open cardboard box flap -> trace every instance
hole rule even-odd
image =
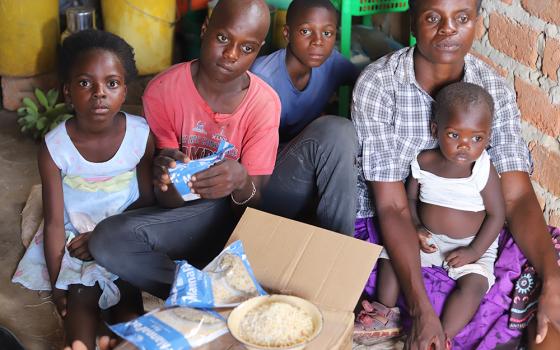
[[[230,238],[228,245],[237,239],[242,241],[249,261],[257,279],[264,288],[274,293],[293,295],[304,298],[319,306],[323,313],[325,324],[320,336],[305,349],[337,349],[346,344],[351,334],[354,320],[353,311],[368,278],[381,251],[382,247],[303,223],[248,208],[245,212]]]
[[[265,288],[283,294],[292,294],[306,299],[325,309],[345,311],[352,311],[357,303],[381,250],[380,246],[371,244],[330,231],[306,224],[248,208],[235,229],[228,243],[240,239],[243,243],[249,261],[257,279]]]

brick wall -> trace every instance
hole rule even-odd
[[[483,0],[481,18],[477,32],[477,38],[473,47],[475,53],[496,68],[500,74],[506,78],[515,90],[519,107],[522,115],[522,131],[531,151],[535,166],[532,181],[547,222],[552,225],[560,226],[560,9],[560,0]]]

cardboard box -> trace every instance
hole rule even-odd
[[[249,261],[257,279],[266,290],[272,293],[293,295],[307,299],[318,306],[323,313],[324,321],[323,329],[319,336],[306,347],[307,350],[351,349],[354,318],[353,311],[382,248],[379,246],[323,229],[249,208],[245,212],[230,238],[228,244],[236,240],[242,240]],[[231,335],[228,334],[201,348],[206,350],[245,349]]]
[[[243,242],[247,256],[257,279],[265,289],[275,293],[293,295],[305,298],[320,307],[324,317],[324,326],[320,336],[305,348],[310,350],[343,349],[351,348],[354,317],[353,311],[381,251],[382,247],[320,228],[248,208],[235,229],[228,243],[239,239]]]

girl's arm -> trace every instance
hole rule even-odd
[[[448,254],[446,260],[451,267],[457,268],[473,262],[479,259],[495,240],[504,224],[505,220],[505,204],[502,193],[500,181],[499,177],[493,165],[490,163],[490,172],[488,181],[481,193],[486,213],[484,220],[475,238],[468,247],[461,247]]]
[[[52,290],[53,294],[59,313],[64,317],[65,311],[61,305],[66,303],[60,299],[65,299],[55,287],[65,249],[65,244],[66,240],[64,226],[64,204],[63,197],[62,182],[60,170],[53,161],[44,141],[39,151],[38,158],[39,169],[42,185],[43,210],[44,222],[44,254]]]
[[[152,166],[155,148],[155,145],[153,135],[150,133],[148,137],[146,148],[143,156],[136,168],[139,192],[139,198],[126,209],[129,210],[149,206],[153,204],[155,199],[152,177],[152,173],[153,171]]]

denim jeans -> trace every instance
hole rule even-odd
[[[324,228],[348,235],[353,235],[356,212],[357,178],[356,158],[358,147],[356,132],[350,120],[336,116],[322,116],[313,121],[297,136],[286,144],[280,146],[274,171],[262,194],[260,209],[281,216],[311,223]]]
[[[186,203],[182,207],[171,209],[152,207],[133,210],[107,218],[97,225],[89,241],[89,248],[92,255],[99,264],[129,283],[160,298],[167,298],[174,278],[175,266],[174,260],[183,259],[198,267],[203,267],[222,250],[236,223],[230,204],[229,197],[217,200],[207,200],[201,199]]]

